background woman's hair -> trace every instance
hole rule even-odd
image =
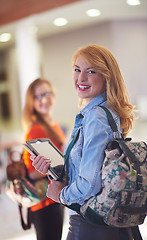
[[[31,125],[36,124],[40,124],[45,130],[47,134],[59,144],[62,144],[62,140],[63,141],[60,135],[57,131],[54,130],[50,123],[43,118],[41,116],[34,108],[34,98],[36,87],[37,87],[45,83],[46,84],[48,85],[52,93],[53,97],[55,97],[55,93],[52,85],[51,82],[46,79],[42,78],[37,78],[39,79],[34,80],[29,86],[26,93],[25,102],[24,108],[22,114],[22,124],[25,132],[28,132]]]
[[[72,65],[74,66],[76,60],[79,55],[81,55],[86,58],[88,62],[92,64],[103,77],[104,81],[106,82],[107,102],[108,106],[112,109],[112,111],[116,112],[120,118],[121,127],[123,132],[124,137],[126,137],[128,133],[132,128],[132,126],[134,118],[133,113],[134,107],[130,102],[129,95],[123,78],[118,64],[116,60],[110,51],[103,47],[98,45],[92,44],[85,47],[79,49],[74,55],[72,59]]]

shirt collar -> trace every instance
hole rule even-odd
[[[80,111],[80,115],[81,114],[84,116],[86,112],[90,109],[95,106],[100,105],[104,102],[105,102],[107,98],[106,97],[106,91],[96,97],[85,107]]]

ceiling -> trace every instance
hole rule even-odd
[[[38,37],[42,37],[48,35],[56,34],[65,31],[98,23],[104,21],[120,19],[140,19],[147,18],[147,0],[141,0],[141,5],[135,6],[130,6],[126,4],[126,0],[40,0],[0,0],[0,34],[4,32],[12,32],[12,38],[11,42],[15,40],[15,30],[19,21],[23,21],[25,20],[29,22],[30,26],[36,26],[38,30],[37,33]],[[67,19],[69,23],[65,26],[59,27],[53,26],[53,20],[58,17],[63,17]],[[86,15],[86,10],[90,9],[95,7],[101,11],[101,15],[97,17],[91,17],[91,18]],[[9,43],[0,43],[0,47],[4,46]],[[38,5],[39,1],[41,4]]]
[[[20,19],[23,18],[30,16],[30,15],[40,13],[49,10],[75,2],[80,1],[80,0],[40,0],[16,0],[0,0],[0,25],[6,24]]]

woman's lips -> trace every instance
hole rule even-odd
[[[78,84],[80,85],[77,84],[78,88],[80,91],[84,91],[90,88],[90,86],[88,85],[82,85]]]

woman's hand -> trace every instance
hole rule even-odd
[[[57,202],[59,202],[59,201],[58,197],[60,192],[66,185],[66,184],[67,183],[54,180],[51,180],[50,184],[48,185],[47,194],[46,193],[47,197],[48,197],[52,199]]]
[[[43,156],[38,155],[37,158],[35,155],[31,155],[30,158],[33,162],[32,164],[38,172],[39,172],[45,175],[46,173],[47,175],[48,169],[50,167],[51,161],[52,160],[48,159]]]

